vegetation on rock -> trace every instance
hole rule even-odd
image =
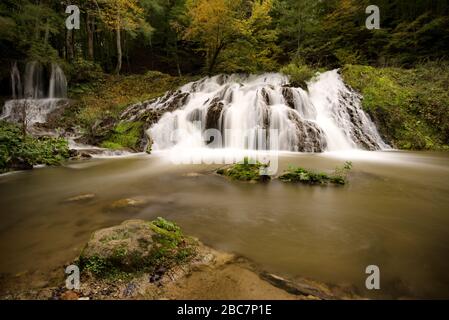
[[[352,167],[352,162],[347,162],[341,167],[337,167],[333,173],[329,174],[322,172],[317,172],[309,170],[299,167],[291,167],[278,178],[284,182],[288,182],[308,184],[314,185],[319,184],[326,184],[330,183],[334,184],[343,185],[347,183],[347,176]]]
[[[150,222],[141,220],[128,220],[117,226],[100,230],[94,233],[79,257],[80,268],[85,272],[89,272],[95,276],[107,278],[142,272],[152,273],[161,269],[167,269],[188,261],[195,256],[196,241],[191,238],[184,236],[179,226],[160,217]]]
[[[15,124],[0,121],[0,172],[5,172],[11,170],[31,169],[35,165],[59,165],[69,157],[68,143],[65,139],[51,138],[45,137],[39,138],[35,138],[23,132],[22,128]]]
[[[257,161],[252,161],[245,157],[243,162],[236,164],[226,168],[217,169],[216,173],[230,178],[233,180],[244,181],[255,181],[262,182],[267,181],[271,179],[269,175],[263,174],[264,170],[268,165],[261,163]]]
[[[401,149],[448,149],[449,143],[449,94],[447,88],[449,88],[449,64],[441,62],[439,63],[427,63],[412,69],[386,68],[376,68],[368,66],[346,65],[342,70],[344,80],[352,87],[360,92],[363,96],[362,104],[365,111],[367,111],[376,124],[383,138],[394,146]]]
[[[309,66],[299,61],[294,61],[289,64],[281,68],[280,72],[290,77],[290,85],[296,87],[300,87],[307,90],[307,82],[311,80],[315,76],[317,72],[315,71]]]
[[[105,75],[95,81],[79,84],[70,89],[70,96],[77,101],[71,108],[67,108],[60,121],[54,124],[54,127],[80,127],[83,132],[86,142],[98,145],[104,143],[104,147],[115,149],[127,148],[137,150],[136,136],[141,137],[145,128],[139,123],[132,124],[127,122],[119,123],[119,117],[126,107],[137,102],[153,99],[163,95],[168,91],[172,90],[194,79],[193,77],[175,77],[155,71],[150,71],[143,75]],[[118,137],[125,132],[126,137]]]
[[[112,130],[109,134],[107,138],[102,142],[100,146],[105,148],[112,149],[130,149],[134,151],[139,151],[139,146],[141,137],[143,134],[143,124],[140,122],[119,122]]]

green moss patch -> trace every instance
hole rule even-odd
[[[143,134],[143,124],[140,122],[119,122],[114,128],[109,135],[106,140],[102,142],[100,146],[105,148],[112,149],[130,149],[134,151],[138,151],[141,138]]]
[[[97,231],[93,236],[81,254],[78,262],[83,272],[88,272],[97,277],[106,278],[126,278],[143,272],[152,273],[161,269],[166,270],[180,264],[190,261],[196,254],[197,243],[194,239],[184,236],[179,226],[160,217],[150,222],[139,220],[129,220],[118,226]]]
[[[402,149],[425,150],[435,150],[448,149],[449,141],[449,91],[449,65],[445,63],[428,63],[413,69],[387,68],[378,68],[356,65],[346,65],[342,70],[344,81],[363,95],[362,106],[367,111],[376,124],[383,138],[396,147]]]
[[[298,167],[291,167],[278,178],[283,182],[300,183],[313,185],[322,184],[332,184],[343,185],[347,183],[347,176],[352,167],[352,162],[347,162],[341,167],[337,167],[334,172],[330,174],[322,172],[317,172]]]
[[[257,161],[252,161],[245,157],[243,163],[238,163],[229,167],[225,168],[218,169],[216,172],[217,174],[222,175],[228,177],[233,180],[244,181],[254,181],[261,182],[271,180],[270,176],[263,174],[264,170],[268,165],[261,163]]]

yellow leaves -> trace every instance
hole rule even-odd
[[[144,11],[142,7],[139,6],[139,0],[102,0],[98,2],[100,7],[100,17],[103,22],[110,28],[114,30],[119,29],[123,29],[131,31],[135,30],[142,25],[144,21],[143,16]]]

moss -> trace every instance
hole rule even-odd
[[[78,263],[83,271],[87,271],[97,277],[109,279],[122,278],[131,277],[146,272],[150,273],[154,272],[162,267],[168,269],[174,266],[187,262],[195,256],[197,243],[194,239],[184,236],[179,226],[174,223],[159,217],[148,223],[148,227],[153,231],[151,247],[150,251],[147,250],[149,243],[142,241],[139,243],[140,249],[135,251],[129,252],[125,244],[121,244],[114,248],[112,254],[106,258],[95,256],[87,258],[81,253]],[[126,231],[125,233],[112,237],[99,240],[103,242],[126,239]]]
[[[105,141],[102,142],[100,146],[105,148],[117,150],[118,149],[130,149],[136,151],[139,149],[140,140],[143,133],[143,124],[140,122],[119,122],[114,128]]]
[[[313,185],[322,184],[327,184],[331,183],[334,184],[343,185],[347,183],[347,175],[352,167],[352,162],[346,162],[343,167],[337,167],[333,173],[329,174],[321,172],[317,172],[298,167],[291,167],[278,178],[282,181],[287,182],[300,183]]]
[[[37,165],[41,164],[48,165],[59,165],[64,161],[69,158],[69,150],[67,141],[65,139],[44,137],[39,138],[35,138],[29,135],[24,135],[21,128],[17,125],[0,120],[0,172],[5,172],[9,170],[22,169],[31,169],[33,165]]]
[[[346,65],[342,70],[343,77],[348,84],[363,95],[362,106],[367,111],[376,124],[383,138],[396,147],[401,149],[432,150],[447,149],[449,142],[449,95],[447,89],[449,85],[449,66],[442,62],[440,65],[428,64],[407,70],[398,68],[377,68],[366,66],[360,66]]]
[[[227,168],[222,168],[217,170],[216,173],[230,178],[234,180],[243,181],[257,181],[261,182],[271,180],[270,176],[261,174],[267,166],[267,165],[261,163],[257,161],[251,161],[245,156],[243,163],[238,163]]]
[[[196,77],[173,77],[169,75],[154,71],[150,71],[145,74],[131,75],[105,75],[95,80],[78,84],[71,87],[69,91],[69,97],[77,102],[71,108],[67,108],[58,126],[68,127],[78,125],[84,130],[86,135],[95,134],[91,132],[93,126],[97,123],[105,119],[110,118],[117,120],[122,111],[131,104],[159,97],[163,95],[169,90],[173,90],[184,84],[196,79]]]
[[[312,79],[316,75],[316,71],[307,65],[300,62],[293,62],[285,66],[280,69],[280,72],[290,77],[290,85],[296,87],[300,87],[307,90],[307,82]]]

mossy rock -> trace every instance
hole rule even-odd
[[[128,220],[117,226],[99,230],[94,233],[79,257],[80,266],[83,271],[87,271],[96,276],[105,277],[140,272],[152,272],[162,267],[169,268],[181,263],[189,261],[195,254],[196,242],[192,239],[184,236],[177,225],[162,218],[158,218],[154,221],[134,220]]]
[[[246,157],[242,163],[238,163],[229,167],[225,168],[221,168],[216,171],[217,174],[222,175],[228,177],[233,180],[243,181],[250,182],[265,182],[271,180],[270,175],[263,174],[268,165],[263,164],[257,161],[251,161]]]
[[[322,172],[317,172],[299,167],[291,167],[282,174],[279,178],[282,182],[299,183],[313,185],[321,185],[328,184],[345,185],[347,182],[347,176],[349,172],[352,168],[352,163],[348,161],[341,167],[337,167],[334,172],[329,174]]]
[[[111,132],[106,140],[101,143],[101,147],[115,150],[126,149],[130,149],[134,151],[140,151],[141,140],[144,139],[144,135],[143,124],[140,122],[128,122],[124,121],[118,123]]]

